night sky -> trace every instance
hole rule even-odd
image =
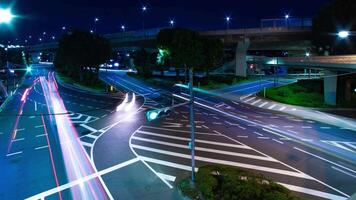
[[[231,28],[237,28],[258,27],[261,18],[278,18],[283,16],[288,13],[292,17],[312,17],[320,7],[330,0],[221,0],[152,0],[148,1],[130,0],[22,0],[0,0],[0,6],[5,8],[12,5],[14,13],[21,16],[14,21],[11,27],[0,25],[0,43],[10,40],[16,43],[20,43],[31,34],[34,41],[38,39],[44,31],[49,39],[53,35],[57,37],[61,34],[61,27],[65,26],[69,28],[74,27],[86,30],[93,29],[94,23],[94,18],[97,17],[101,20],[97,24],[97,33],[111,33],[120,31],[122,23],[126,26],[128,31],[133,30],[142,29],[142,13],[141,9],[143,5],[147,5],[148,10],[145,16],[145,28],[152,28],[168,26],[170,18],[174,19],[177,27],[190,27],[198,30],[217,29],[221,29],[225,28],[225,22],[224,17],[228,15],[232,17]],[[15,42],[15,38],[18,38],[18,42]]]

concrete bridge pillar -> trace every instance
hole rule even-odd
[[[332,71],[325,71],[324,84],[324,100],[326,104],[331,105],[336,105],[337,95],[337,73]]]
[[[246,59],[247,51],[249,47],[250,43],[250,39],[246,38],[242,41],[238,42],[236,49],[235,58],[235,75],[238,76],[246,77],[247,73],[247,63]]]

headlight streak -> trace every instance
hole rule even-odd
[[[117,112],[121,111],[128,101],[128,93],[126,93],[124,101],[118,106],[117,105],[116,112]]]
[[[44,96],[45,96],[50,115],[53,114],[55,119],[50,122],[56,124],[56,128],[52,131],[58,134],[59,141],[66,172],[69,182],[78,180],[95,172],[86,154],[84,147],[80,144],[78,135],[75,128],[67,115],[56,115],[56,113],[68,113],[58,91],[58,87],[55,82],[54,73],[48,73],[48,81],[42,76],[41,81]],[[80,184],[80,186],[71,188],[72,195],[74,199],[109,199],[98,179],[94,179],[94,180]]]
[[[15,138],[16,140],[17,132],[17,131],[19,120],[23,113],[24,105],[25,107],[27,97],[31,91],[34,86],[35,85],[36,85],[39,80],[38,78],[33,81],[31,86],[25,90],[21,98],[21,103],[18,114],[16,117],[15,123],[13,127],[11,136],[8,147],[7,152],[8,153],[10,153],[12,147],[12,143]]]

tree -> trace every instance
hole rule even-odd
[[[91,79],[91,75],[95,74],[97,80],[98,76],[99,69],[101,64],[105,63],[110,58],[112,50],[110,43],[108,40],[100,36],[87,32],[75,30],[68,34],[64,35],[59,42],[59,46],[57,54],[55,60],[55,64],[56,68],[66,73],[71,76],[76,77],[79,75],[80,81],[83,81],[84,77]]]
[[[152,76],[152,71],[150,65],[150,54],[143,48],[135,52],[134,57],[134,63],[139,75],[143,77],[148,78]]]
[[[202,42],[199,33],[191,30],[180,28],[175,28],[173,29],[165,29],[161,30],[157,37],[157,45],[159,49],[163,49],[169,51],[169,58],[172,65],[176,68],[177,76],[179,76],[179,69],[184,68],[188,69],[201,66],[203,58],[202,53]]]
[[[203,53],[204,58],[203,60],[203,64],[201,68],[203,70],[206,72],[207,77],[209,77],[209,73],[210,71],[218,66],[222,60],[224,55],[224,46],[221,40],[217,39],[205,38],[203,38],[203,49],[204,55]]]
[[[338,38],[337,33],[342,30],[356,31],[356,0],[334,0],[322,7],[318,13],[313,19],[313,46],[317,49],[318,53],[322,54],[326,51],[332,54],[343,54],[356,53],[356,38],[342,39]]]

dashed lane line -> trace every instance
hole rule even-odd
[[[48,145],[44,145],[46,146],[36,147],[35,150],[38,150],[48,148]]]
[[[20,154],[24,153],[21,151],[18,152],[10,153],[6,155],[8,157]]]

